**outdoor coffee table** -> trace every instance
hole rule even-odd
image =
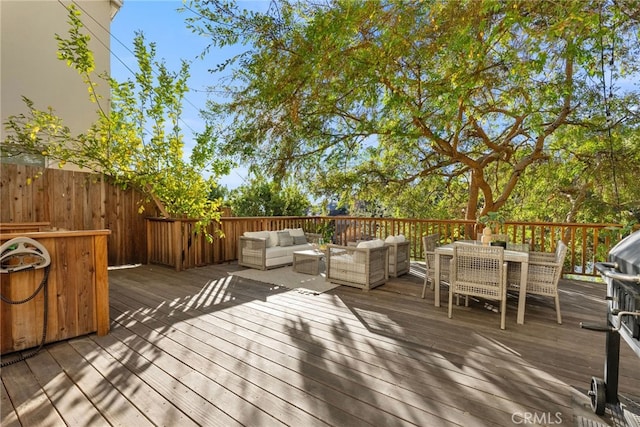
[[[320,275],[320,262],[325,256],[324,252],[317,250],[304,250],[302,251],[297,251],[293,252],[293,270],[296,272],[313,275]]]

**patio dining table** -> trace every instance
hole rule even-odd
[[[520,285],[518,301],[517,324],[524,324],[526,296],[526,287],[528,272],[529,255],[526,249],[528,245],[509,244],[507,248],[504,252],[504,260],[509,263],[520,263]],[[440,307],[440,259],[442,255],[452,257],[454,244],[451,243],[435,248],[435,256],[434,289],[435,293],[434,298],[436,307]],[[477,241],[470,241],[459,241],[455,243],[474,244],[483,244]]]

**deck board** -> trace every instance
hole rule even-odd
[[[138,385],[135,377],[129,376],[121,371],[119,366],[114,366],[105,371],[98,371],[90,362],[91,352],[82,354],[77,352],[75,348],[69,342],[76,343],[87,338],[79,338],[60,344],[54,344],[48,347],[48,351],[62,368],[69,377],[81,390],[111,425],[126,425],[140,427],[153,425],[140,408],[126,398],[125,394],[130,390],[135,389]],[[119,374],[123,374],[128,376],[129,381],[112,382],[109,378]],[[53,400],[55,406],[58,402]]]
[[[111,333],[100,338],[94,334],[47,346],[32,359],[2,368],[2,425],[32,425],[34,419],[46,419],[48,425],[135,425],[278,426],[282,425],[379,426],[474,426],[513,425],[519,414],[560,415],[564,424],[573,425],[586,419],[606,424],[609,419],[591,414],[586,394],[591,376],[603,376],[604,335],[578,328],[581,321],[598,322],[605,314],[602,285],[563,280],[561,297],[563,325],[556,324],[552,299],[530,298],[524,325],[516,324],[516,298],[508,301],[507,330],[499,330],[499,315],[484,308],[481,302],[455,307],[452,320],[446,317],[446,292],[442,292],[442,307],[433,307],[433,291],[421,300],[422,280],[418,275],[405,275],[369,292],[342,286],[324,294],[310,295],[226,274],[241,268],[232,263],[177,272],[164,267],[148,266],[109,272]],[[640,373],[637,356],[623,344],[621,351],[620,393],[634,401],[640,400]]]
[[[63,421],[44,391],[40,386],[26,363],[22,362],[8,367],[2,368],[2,381],[10,398],[15,411],[22,425],[61,425]],[[4,425],[4,419],[0,424]]]
[[[35,378],[51,401],[55,403],[56,409],[67,425],[75,425],[108,426],[109,424],[99,411],[65,373],[57,362],[52,356],[51,353],[43,351],[33,358],[28,360],[27,363]]]

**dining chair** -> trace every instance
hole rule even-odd
[[[425,256],[425,275],[421,297],[424,299],[425,297],[427,282],[430,282],[432,291],[434,289],[435,265],[435,249],[440,245],[440,234],[436,233],[425,236],[422,237]],[[440,279],[441,283],[446,283],[449,279],[449,266],[452,256],[446,256],[440,255]]]
[[[567,251],[567,246],[561,239],[557,243],[555,252],[530,252],[529,257],[526,294],[554,297],[555,301],[556,316],[558,325],[562,323],[560,307],[558,287],[559,281],[562,275],[563,266]],[[520,268],[519,264],[509,265],[507,290],[519,290],[520,286]]]
[[[453,294],[472,296],[487,299],[500,301],[500,329],[506,329],[506,285],[507,265],[504,259],[504,248],[495,246],[454,244],[453,257],[450,266],[450,275],[448,317],[452,318],[453,302]]]

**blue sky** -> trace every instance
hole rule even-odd
[[[125,0],[122,7],[111,23],[111,75],[119,81],[134,77],[129,69],[135,71],[137,67],[134,55],[130,52],[133,48],[133,42],[136,32],[142,32],[147,42],[156,42],[156,58],[164,60],[170,70],[178,70],[182,59],[191,62],[189,83],[190,90],[186,95],[186,100],[183,105],[182,127],[185,137],[186,151],[192,146],[192,131],[198,132],[204,130],[203,122],[199,115],[199,109],[204,108],[207,97],[206,91],[209,86],[215,86],[217,77],[207,71],[239,50],[233,48],[212,51],[204,61],[197,57],[208,44],[208,40],[191,32],[186,27],[184,20],[189,16],[189,12],[180,13],[176,10],[182,6],[181,0]],[[238,168],[228,176],[221,179],[220,184],[231,189],[241,185],[246,175],[246,169]],[[269,0],[254,0],[239,3],[244,7],[254,9],[268,8]]]

